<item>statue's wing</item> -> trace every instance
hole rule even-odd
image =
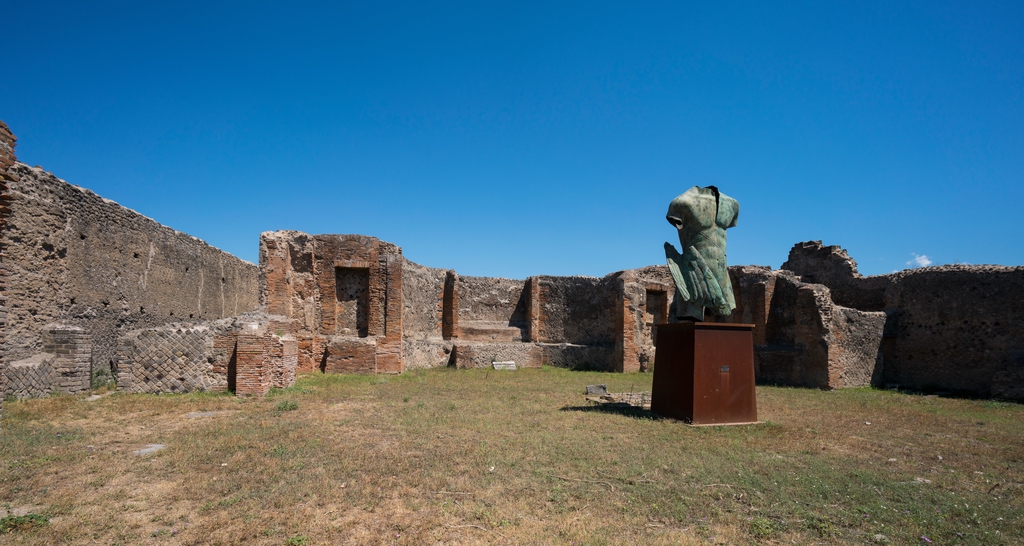
[[[691,246],[687,250],[687,256],[689,256],[689,264],[693,272],[694,284],[699,287],[699,292],[701,297],[699,301],[703,303],[705,307],[718,308],[725,300],[722,289],[713,271],[706,261],[697,249]]]
[[[685,301],[691,301],[691,295],[689,289],[688,291],[683,271],[684,267],[683,257],[675,248],[671,243],[666,242],[664,245],[668,266],[680,296]]]
[[[712,269],[699,251],[695,247],[691,246],[686,249],[686,254],[682,256],[677,265],[681,276],[685,281],[685,286],[688,290],[688,295],[685,299],[694,305],[708,308],[717,309],[725,302],[722,288],[716,278]]]

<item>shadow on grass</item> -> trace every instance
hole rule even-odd
[[[617,414],[636,419],[647,420],[663,420],[668,418],[654,413],[647,409],[624,403],[606,403],[581,406],[564,406],[559,410],[564,412],[571,411],[590,413],[594,413]]]

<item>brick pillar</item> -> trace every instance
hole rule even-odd
[[[231,373],[236,373],[237,361],[236,349],[237,339],[237,332],[231,332],[226,334],[214,335],[212,353],[214,360],[212,364],[212,373],[216,376],[220,376],[225,377],[223,387],[218,385],[210,389],[213,391],[237,390],[237,373],[233,379]]]
[[[265,356],[270,372],[271,386],[277,388],[286,388],[294,385],[298,359],[297,342],[295,338],[288,334],[281,336],[267,334],[265,341],[266,352]]]
[[[263,233],[260,240],[261,246],[261,265],[263,272],[260,278],[260,288],[261,304],[265,306],[268,314],[282,315],[291,317],[293,313],[291,287],[289,281],[289,274],[291,270],[289,244],[284,238],[274,237],[272,233]]]
[[[265,351],[264,347],[265,343],[263,336],[258,334],[239,333],[237,337],[236,358],[236,395],[251,395],[262,396],[266,395],[271,387],[271,379],[268,359],[264,357]]]
[[[53,391],[57,392],[76,393],[87,392],[91,386],[91,360],[92,344],[91,337],[82,328],[64,325],[50,325],[42,333],[43,352],[52,354],[56,357],[53,362]]]
[[[16,145],[16,138],[4,122],[0,120],[0,233],[5,229],[7,219],[10,213],[10,202],[11,198],[8,192],[9,182],[17,181],[15,175],[9,171],[16,161],[14,149]],[[7,270],[4,264],[5,249],[0,245],[0,395],[5,392],[6,362],[3,349],[5,342],[7,311],[6,303],[7,297]],[[2,396],[0,396],[0,418],[2,418]]]
[[[539,278],[535,276],[528,278],[525,284],[525,289],[527,293],[527,309],[526,309],[528,325],[524,341],[536,342],[540,341],[540,293]]]
[[[638,336],[638,326],[642,328],[642,299],[645,295],[643,288],[640,284],[619,279],[617,285],[615,318],[616,322],[616,339],[613,357],[613,371],[620,372],[635,372],[640,370],[640,364],[637,346]]]
[[[457,288],[459,276],[455,271],[450,270],[446,272],[443,291],[442,316],[442,338],[448,340],[459,337],[458,315],[459,311],[459,296]]]
[[[401,373],[404,369],[402,336],[403,332],[402,316],[403,308],[402,285],[402,265],[403,259],[401,253],[389,253],[381,260],[384,262],[385,304],[384,337],[377,340],[377,373]]]

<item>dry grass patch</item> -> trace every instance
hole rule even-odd
[[[0,451],[0,503],[7,507],[30,507],[49,524],[34,520],[0,535],[0,543],[207,544],[413,544],[540,543],[544,544],[813,543],[924,543],[1005,544],[1024,542],[1024,407],[1016,404],[907,395],[873,390],[820,391],[759,387],[760,426],[693,428],[637,410],[623,412],[585,403],[582,391],[586,384],[606,383],[613,392],[650,390],[650,375],[584,373],[546,368],[511,372],[448,370],[415,371],[399,376],[305,376],[293,387],[256,400],[219,395],[110,395],[94,401],[68,396],[6,403]],[[150,443],[167,447],[144,457],[132,453]]]

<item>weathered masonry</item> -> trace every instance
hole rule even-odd
[[[534,277],[524,280],[459,276],[455,271],[425,267],[406,260],[397,246],[372,237],[356,235],[313,235],[292,231],[262,233],[260,244],[261,302],[269,313],[293,319],[299,350],[298,371],[398,373],[408,368],[444,366],[469,367],[489,366],[493,361],[515,361],[519,367],[538,367],[543,363],[574,368],[626,371],[646,369],[654,355],[650,324],[667,317],[670,300],[667,272],[657,268],[617,273],[601,279],[586,277]]]
[[[131,330],[181,321],[216,319],[256,309],[259,268],[211,246],[196,238],[167,227],[85,189],[71,185],[43,170],[13,161],[13,137],[4,125],[0,131],[0,152],[4,186],[0,236],[3,257],[7,318],[0,350],[20,383],[4,386],[6,395],[54,391],[80,392],[89,388],[89,382],[46,382],[54,368],[43,363],[54,360],[40,355],[60,356],[50,352],[48,331],[81,331],[77,343],[90,357],[74,359],[77,374],[111,377],[115,372],[118,338]]]
[[[10,213],[10,204],[9,183],[17,181],[16,175],[11,171],[16,162],[15,150],[16,139],[5,122],[0,121],[0,232],[5,230],[8,217]],[[2,400],[6,391],[7,365],[7,358],[5,347],[8,319],[6,249],[0,238],[0,421],[2,421]]]
[[[120,390],[139,393],[220,390],[256,395],[293,384],[296,373],[400,373],[407,369],[442,366],[473,368],[511,360],[519,367],[553,366],[629,373],[654,367],[655,325],[672,320],[675,289],[666,265],[619,271],[601,278],[536,276],[521,280],[466,276],[449,269],[427,267],[406,260],[399,246],[364,235],[311,235],[291,230],[262,233],[259,268],[47,173],[15,161],[15,137],[0,121],[0,392],[15,398],[87,390],[96,378],[115,378]],[[758,383],[824,388],[878,385],[1024,400],[1024,266],[941,266],[864,278],[844,250],[812,241],[795,245],[780,270],[759,266],[733,266],[729,270],[738,306],[729,321],[754,324],[755,372]]]
[[[832,337],[848,349],[869,353],[877,346],[877,365],[871,370],[872,384],[932,391],[944,391],[975,396],[1024,400],[1024,268],[990,265],[950,265],[908,270],[880,276],[864,277],[857,272],[856,262],[841,248],[812,241],[795,245],[782,269],[796,274],[784,283],[820,287],[815,289],[829,295],[835,309],[841,309],[848,316],[856,315],[864,320],[882,320],[882,337],[874,344],[868,339],[840,339],[844,331],[838,330]],[[800,320],[813,315],[816,309],[801,309]],[[833,323],[850,319],[832,316]],[[845,386],[829,383],[830,388]]]
[[[295,338],[290,334],[293,321],[257,312],[250,312],[232,318],[194,323],[180,323],[136,330],[121,337],[116,357],[119,389],[127,392],[142,393],[206,391],[230,391],[240,395],[266,395],[271,387],[284,388],[294,384],[297,365],[297,346]]]

